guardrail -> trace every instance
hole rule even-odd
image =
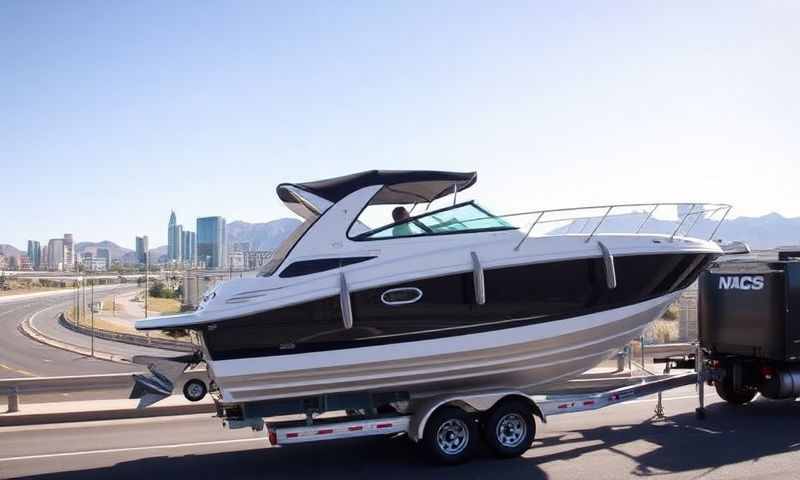
[[[0,395],[8,396],[8,413],[19,411],[20,398],[21,394],[65,393],[71,393],[112,389],[119,388],[131,388],[133,384],[133,374],[99,374],[97,375],[50,377],[39,377],[4,379],[0,380]]]
[[[134,383],[133,373],[125,373],[121,374],[103,374],[76,376],[42,377],[35,377],[0,379],[0,395],[8,398],[8,413],[18,412],[21,404],[20,399],[22,395],[27,395],[49,393],[73,393],[120,389],[130,390]],[[176,384],[182,386],[184,382],[192,378],[201,378],[207,382],[207,375],[204,369],[186,371]]]

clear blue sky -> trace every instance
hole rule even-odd
[[[108,239],[132,249],[135,235],[149,234],[153,246],[165,244],[168,215],[174,207],[180,222],[193,229],[195,216],[217,215],[254,222],[287,215],[273,192],[277,182],[319,179],[372,168],[478,169],[480,178],[473,195],[489,207],[504,211],[613,202],[684,201],[725,201],[735,204],[737,215],[759,215],[775,210],[787,216],[800,216],[800,54],[800,5],[796,2],[596,2],[346,2],[48,1],[0,1],[0,171],[3,179],[0,242],[24,248],[26,239],[46,240],[71,231],[78,241]]]

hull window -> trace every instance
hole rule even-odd
[[[282,278],[296,277],[330,270],[370,260],[377,257],[371,256],[364,257],[331,258],[323,259],[319,259],[300,261],[295,262],[286,267],[278,276]]]
[[[423,294],[419,288],[407,287],[405,288],[395,288],[385,291],[381,296],[381,300],[384,304],[392,306],[405,305],[417,302],[422,298]]]

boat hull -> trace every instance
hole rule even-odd
[[[639,337],[647,324],[659,316],[680,293],[674,292],[635,304],[576,317],[480,333],[388,345],[289,355],[213,361],[209,362],[210,373],[222,392],[222,402],[228,404],[346,392],[367,391],[407,392],[414,399],[456,392],[466,392],[506,388],[534,394],[579,375],[607,358],[632,339]]]

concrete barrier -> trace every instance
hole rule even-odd
[[[0,427],[11,426],[20,426],[76,422],[112,420],[136,418],[142,418],[209,413],[215,412],[215,407],[208,397],[205,401],[193,403],[186,401],[182,395],[168,398],[159,404],[142,409],[135,408],[137,401],[124,399],[95,401],[74,401],[24,405],[20,412],[0,414]]]
[[[65,314],[61,313],[59,316],[59,324],[67,329],[89,336],[93,335],[97,338],[140,346],[184,352],[190,352],[195,349],[189,342],[172,341],[164,339],[150,338],[138,335],[113,332],[96,328],[92,329],[88,327],[77,325],[67,320]]]

